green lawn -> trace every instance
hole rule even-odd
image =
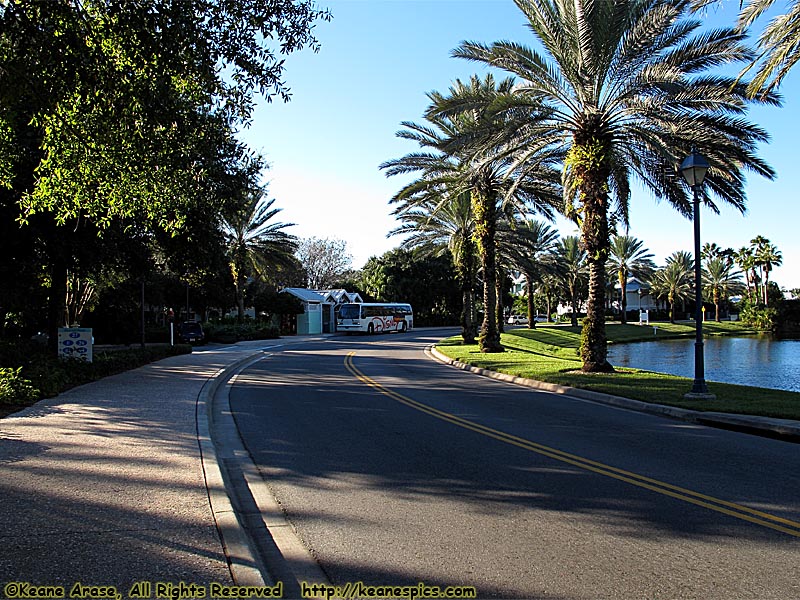
[[[644,401],[698,410],[747,414],[800,420],[800,393],[712,382],[708,382],[709,390],[718,397],[712,401],[689,401],[682,396],[691,389],[692,379],[628,368],[619,368],[615,374],[589,374],[580,372],[581,362],[576,354],[580,339],[580,328],[538,324],[535,329],[515,329],[503,334],[501,340],[507,351],[497,354],[481,354],[477,345],[463,345],[459,336],[440,341],[436,348],[451,358],[470,365],[512,375]],[[655,323],[649,326],[627,325],[608,323],[607,328],[609,343],[644,342],[659,339],[694,336],[694,323],[685,324]],[[704,335],[740,335],[754,332],[735,322],[713,323],[704,323]]]

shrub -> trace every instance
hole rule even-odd
[[[32,402],[36,400],[40,397],[40,392],[32,385],[31,381],[22,377],[22,367],[12,368],[0,368],[0,404],[23,404]]]
[[[205,323],[203,326],[207,341],[222,343],[232,343],[245,340],[270,339],[275,339],[280,337],[279,332],[276,328],[259,322],[247,320],[242,323],[221,322],[223,323]]]
[[[754,306],[752,305],[747,305],[742,308],[740,315],[740,320],[746,325],[756,329],[765,331],[772,330],[775,326],[778,311],[774,308],[768,308],[761,305]]]

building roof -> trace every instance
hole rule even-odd
[[[326,302],[335,304],[350,303],[362,303],[363,301],[357,292],[348,292],[344,289],[332,289],[328,290],[315,290],[315,292],[324,297]]]
[[[650,285],[646,283],[641,281],[635,277],[628,277],[626,284],[626,292],[630,293],[633,292],[637,292],[640,288],[643,294],[649,293],[650,289]],[[617,280],[615,284],[615,289],[619,290],[620,286]]]
[[[284,288],[280,293],[287,292],[305,302],[316,303],[321,303],[325,302],[325,298],[317,292],[304,288]]]

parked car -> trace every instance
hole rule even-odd
[[[185,343],[202,343],[204,340],[204,332],[200,323],[198,322],[187,322],[189,321],[181,323],[178,327],[178,336],[181,341]]]
[[[538,314],[534,317],[534,321],[538,323],[539,322],[548,322],[548,319],[547,315],[539,314]]]
[[[511,315],[508,319],[508,324],[517,325],[524,325],[529,323],[527,317],[520,315]]]

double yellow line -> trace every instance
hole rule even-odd
[[[794,521],[667,483],[572,454],[497,430],[437,409],[419,402],[385,387],[366,375],[355,366],[353,359],[355,352],[349,352],[344,361],[346,369],[362,382],[383,394],[409,407],[439,419],[499,441],[614,479],[736,518],[779,531],[795,537],[800,537],[800,522]]]

